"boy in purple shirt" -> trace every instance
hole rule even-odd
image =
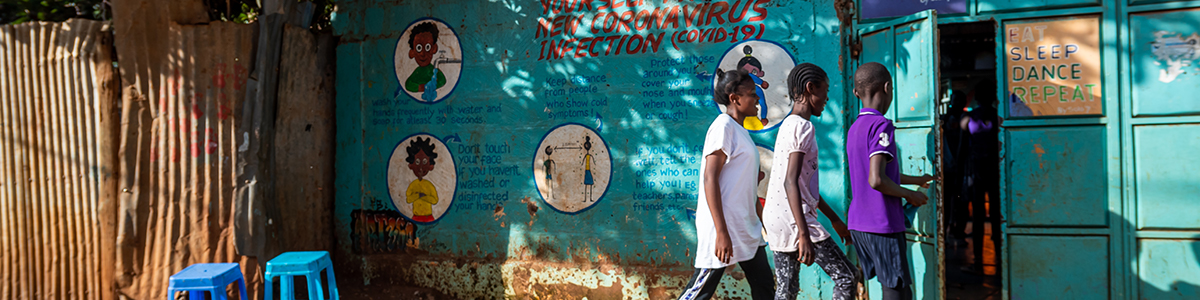
[[[906,228],[902,198],[915,207],[923,205],[929,200],[923,193],[901,187],[895,180],[902,184],[925,185],[934,178],[928,175],[913,177],[900,174],[894,135],[895,129],[891,121],[884,117],[891,103],[893,86],[889,72],[882,64],[872,62],[860,66],[855,75],[854,93],[862,102],[862,109],[848,132],[847,151],[852,197],[847,216],[849,229],[866,279],[877,277],[883,288],[883,299],[912,299],[911,276],[908,266],[904,232]]]

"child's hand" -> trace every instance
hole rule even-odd
[[[909,204],[918,207],[927,204],[928,200],[927,196],[923,193],[915,191],[910,191],[909,196],[905,198]]]
[[[845,245],[851,245],[853,244],[850,233],[846,224],[842,222],[833,222],[832,226]]]
[[[921,183],[922,184],[918,185],[924,188],[928,188],[930,187],[930,183],[931,181],[939,179],[935,176],[927,174],[926,174],[919,177],[918,177]]]
[[[816,254],[812,243],[809,239],[807,235],[797,237],[798,261],[807,266],[811,266],[815,260]]]
[[[716,249],[715,254],[718,259],[723,263],[728,263],[733,253],[732,244],[728,233],[718,232],[715,247]]]

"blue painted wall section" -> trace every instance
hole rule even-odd
[[[817,63],[831,76],[830,101],[824,117],[816,118],[820,159],[822,193],[835,209],[843,212],[846,202],[842,135],[846,127],[841,45],[845,35],[833,1],[542,1],[341,1],[334,22],[336,34],[343,36],[338,51],[338,130],[336,230],[341,253],[352,259],[364,282],[402,280],[464,298],[543,295],[662,298],[677,294],[690,275],[696,246],[694,224],[700,150],[706,128],[721,111],[710,99],[715,70],[755,66],[768,84],[764,129],[751,133],[758,144],[774,145],[775,126],[791,108],[783,95],[790,66],[803,62]],[[806,297],[828,297],[832,283],[815,265],[804,270]],[[725,279],[724,297],[748,294],[745,283],[732,276]]]
[[[787,100],[779,97],[786,84],[782,75],[794,64],[812,61],[826,70],[831,79],[829,106],[817,123],[822,195],[838,211],[846,211],[844,132],[856,114],[857,103],[845,82],[854,62],[879,61],[890,67],[929,60],[930,53],[862,51],[893,46],[897,36],[890,31],[853,40],[855,30],[888,22],[919,5],[938,6],[938,24],[993,21],[999,30],[1010,24],[1079,17],[1097,18],[1101,85],[1100,114],[1012,118],[1004,106],[1002,208],[1005,213],[1003,260],[1004,299],[1196,299],[1200,282],[1200,224],[1195,216],[1198,181],[1194,177],[1200,108],[1193,96],[1200,92],[1199,1],[1143,0],[1034,0],[893,1],[908,6],[853,8],[871,0],[768,1],[764,0],[682,1],[468,0],[422,1],[341,1],[332,22],[341,42],[338,48],[336,190],[335,220],[339,263],[350,266],[348,276],[367,285],[398,282],[432,288],[459,298],[671,298],[687,281],[695,255],[694,213],[700,148],[706,128],[721,110],[711,102],[711,78],[717,69],[748,68],[762,71],[766,83],[762,130],[751,131],[759,145],[773,145],[777,124],[786,112]],[[815,266],[802,270],[802,298],[830,298],[831,281]],[[890,118],[913,123],[935,107],[900,100]],[[721,298],[748,297],[748,287],[736,271],[722,280]],[[913,252],[936,252],[937,239],[930,236],[912,247]],[[922,287],[937,286],[938,277],[927,272],[919,279]],[[882,12],[879,18],[853,16],[851,12]],[[1010,78],[1009,68],[999,67],[996,78]],[[1007,52],[997,47],[998,67]],[[906,129],[921,137],[920,124]],[[1008,99],[1001,81],[999,99]],[[916,232],[936,231],[922,224]]]

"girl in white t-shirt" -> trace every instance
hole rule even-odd
[[[798,275],[800,264],[810,265],[815,261],[835,282],[833,299],[854,299],[855,284],[856,280],[852,266],[842,251],[817,219],[816,209],[820,209],[830,220],[839,237],[849,243],[849,231],[840,218],[820,197],[818,185],[818,151],[815,128],[809,120],[811,116],[820,116],[828,99],[828,77],[820,67],[810,63],[804,63],[794,67],[790,73],[787,80],[789,94],[794,103],[791,113],[781,122],[775,144],[773,162],[763,215],[763,221],[774,257],[777,288],[775,299],[796,299],[799,288]]]
[[[758,150],[742,124],[746,117],[756,115],[759,93],[753,77],[747,71],[739,69],[726,72],[718,70],[714,98],[715,102],[726,107],[726,112],[718,116],[709,127],[704,141],[696,214],[697,246],[695,272],[679,299],[709,299],[713,295],[726,267],[736,263],[740,265],[750,286],[753,299],[770,299],[775,292],[773,279],[765,248],[766,243],[761,234],[762,223],[756,213],[758,204],[756,195],[759,164]]]

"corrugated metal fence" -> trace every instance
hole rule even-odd
[[[282,251],[331,250],[332,167],[333,39],[328,36],[318,40],[305,26],[291,29],[287,38],[282,38],[283,14],[267,15],[280,30],[269,43],[285,50],[279,67],[257,65],[258,57],[281,57],[258,52],[259,25],[210,22],[200,1],[131,0],[114,3],[112,23],[82,20],[0,26],[0,299],[161,299],[167,292],[168,277],[194,263],[239,262],[252,300],[261,297],[262,263]],[[248,170],[277,168],[285,188],[279,199],[242,199],[257,179],[241,179]],[[289,72],[278,85],[289,89],[278,104],[263,100],[279,71]],[[269,141],[303,150],[288,151],[276,157]]]
[[[123,112],[120,184],[119,234],[117,252],[118,288],[121,294],[133,299],[157,299],[166,294],[167,277],[193,263],[239,262],[252,295],[256,293],[262,274],[256,258],[237,254],[234,239],[236,170],[240,120],[250,67],[254,56],[254,27],[250,25],[217,22],[199,25],[163,24],[149,26],[124,32],[116,41],[123,81]],[[127,22],[119,21],[115,22],[119,32]]]
[[[111,299],[119,293],[130,299],[157,299],[166,294],[167,277],[192,263],[241,262],[253,296],[262,276],[256,258],[237,254],[233,238],[236,177],[237,129],[254,50],[254,28],[250,25],[219,23],[200,25],[171,24],[157,29],[126,32],[115,44],[126,49],[120,66],[125,79],[123,93],[113,65],[114,35],[102,22],[75,20],[64,23],[32,23],[0,27],[0,99],[0,139],[0,250],[0,299]],[[123,113],[116,113],[118,100]]]
[[[110,215],[114,213],[115,185],[114,169],[115,161],[117,79],[113,68],[112,33],[99,21],[74,20],[64,23],[30,23],[0,27],[0,144],[0,250],[0,299],[111,299],[114,229]]]

